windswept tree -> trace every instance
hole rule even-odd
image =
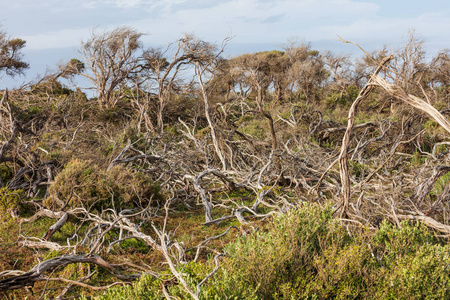
[[[62,68],[60,76],[65,77],[76,74],[82,75],[90,81],[93,85],[98,94],[98,104],[102,108],[114,107],[117,103],[121,96],[117,91],[132,75],[141,71],[143,67],[142,60],[142,46],[140,39],[143,34],[127,27],[120,27],[111,31],[99,34],[93,32],[91,38],[83,43],[80,51],[83,58],[84,62],[74,59]]]
[[[311,45],[308,43],[291,43],[285,47],[287,57],[289,57],[290,65],[287,75],[291,84],[291,89],[296,90],[301,93],[307,102],[312,102],[316,101],[319,88],[325,83],[329,75],[325,68],[325,64],[323,58],[317,50],[311,49]]]
[[[450,93],[450,50],[444,50],[437,54],[436,57],[432,60],[430,73],[430,80],[429,84],[433,89],[443,93],[446,98],[448,98]],[[437,89],[435,88],[440,87]]]
[[[223,51],[230,38],[227,38],[223,41],[221,49],[217,53],[213,50],[216,48],[212,45],[210,47],[211,51],[208,60],[206,56],[200,61],[195,61],[195,71],[202,98],[204,102],[205,115],[209,126],[214,147],[216,153],[220,160],[222,164],[222,169],[225,170],[228,168],[228,164],[227,159],[224,154],[221,148],[221,140],[219,132],[216,129],[216,125],[212,117],[210,109],[210,103],[209,96],[214,90],[210,85],[214,85],[215,81],[213,80],[214,76],[214,72],[217,68],[216,69],[216,65],[220,65],[222,61],[219,57]],[[204,80],[205,77],[211,79],[205,83]]]
[[[278,147],[276,135],[274,127],[274,122],[270,112],[265,111],[263,107],[266,92],[268,88],[272,83],[272,73],[273,69],[276,65],[272,64],[270,59],[267,58],[271,54],[267,52],[261,52],[259,53],[242,55],[233,59],[231,63],[232,67],[231,72],[245,81],[245,85],[249,86],[256,95],[256,103],[260,114],[268,119],[272,140],[272,148],[274,151]]]
[[[29,64],[23,61],[23,57],[22,50],[27,42],[21,39],[17,38],[10,39],[7,35],[6,31],[0,31],[0,72],[5,72],[9,76],[13,76],[23,74],[23,71],[29,67]]]
[[[157,88],[158,106],[156,130],[159,134],[163,132],[165,111],[180,78],[183,71],[189,66],[197,62],[208,61],[214,54],[215,46],[199,39],[192,35],[186,35],[175,43],[172,43],[163,51],[159,49],[150,49],[143,55],[146,61],[145,65],[148,65],[151,72],[148,76],[157,83]]]

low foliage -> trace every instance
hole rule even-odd
[[[11,191],[7,188],[0,188],[0,220],[8,220],[9,216],[12,211],[16,211],[16,213],[24,212],[24,205],[23,201],[26,200],[26,193],[21,190],[17,190]]]
[[[267,226],[268,230],[259,232],[239,239],[226,246],[227,257],[222,261],[219,271],[202,288],[200,299],[448,299],[450,295],[450,275],[447,270],[450,263],[450,246],[442,242],[422,224],[402,222],[400,229],[384,221],[375,233],[366,228],[355,228],[350,230],[333,217],[333,208],[329,206],[324,207],[314,204],[304,204],[303,207],[277,217]],[[163,299],[161,288],[162,280],[145,276],[131,286],[113,288],[99,299]],[[206,263],[190,263],[182,268],[192,288],[214,267],[211,259]],[[189,297],[179,286],[165,284],[170,294],[185,298]]]
[[[134,172],[120,165],[116,165],[108,171],[103,169],[91,161],[87,161],[78,159],[74,159],[68,163],[65,167],[56,177],[54,182],[49,189],[50,196],[43,203],[49,207],[56,205],[62,201],[69,201],[68,205],[71,207],[84,206],[91,206],[97,209],[104,207],[114,207],[118,209],[128,208],[136,206],[145,207],[152,200],[159,200],[163,198],[160,194],[158,185],[152,182],[145,174],[138,172]]]

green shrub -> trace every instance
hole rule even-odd
[[[115,287],[108,289],[106,293],[95,299],[102,300],[127,300],[132,299],[136,300],[153,299],[165,299],[165,298],[161,290],[161,280],[149,275],[145,275],[131,285],[127,285]]]
[[[255,292],[258,298],[269,299],[273,298],[288,299],[293,295],[302,296],[302,291],[310,281],[314,279],[315,269],[313,265],[314,257],[318,255],[327,244],[335,242],[345,243],[344,231],[333,220],[331,207],[322,208],[315,205],[305,205],[303,208],[293,211],[288,215],[280,216],[275,219],[270,231],[237,240],[226,248],[229,257],[225,262],[223,267],[229,271],[224,271],[214,280],[214,284],[220,284],[221,288],[216,290],[218,297],[226,297],[224,291],[232,291],[243,292],[235,287],[241,285],[247,289]],[[228,283],[230,287],[224,287]]]
[[[0,220],[5,220],[9,219],[10,213],[11,211],[16,210],[19,214],[24,211],[24,207],[23,202],[26,198],[26,193],[22,190],[16,190],[12,191],[5,187],[0,189]]]
[[[385,279],[379,281],[377,296],[378,299],[450,299],[450,281],[448,269],[450,262],[449,246],[433,245],[424,245],[417,249],[413,255],[406,255],[398,258],[386,274]]]
[[[161,199],[162,197],[159,192],[160,187],[151,181],[149,177],[142,173],[138,172],[134,172],[120,165],[116,165],[108,171],[105,170],[91,161],[87,161],[76,159],[69,162],[65,167],[55,178],[54,182],[49,189],[50,197],[43,202],[48,207],[55,205],[61,205],[61,201],[67,201],[72,196],[69,202],[69,206],[74,207],[81,205],[88,206],[92,206],[96,209],[107,207],[119,209],[128,208],[136,206],[146,206],[151,199]]]
[[[227,257],[222,261],[218,272],[202,286],[201,299],[382,299],[450,299],[450,276],[448,271],[450,264],[450,245],[441,243],[423,224],[402,221],[400,229],[384,221],[376,232],[363,228],[356,228],[351,231],[333,218],[333,210],[331,206],[320,207],[314,204],[304,204],[303,207],[275,218],[266,231],[238,239],[225,247]],[[101,299],[162,299],[161,280],[144,276],[131,287],[119,287],[109,290]],[[189,263],[181,268],[187,283],[193,288],[210,272],[214,264],[211,259],[206,264],[196,263]],[[190,298],[179,284],[166,285],[169,294],[178,300]]]
[[[450,260],[449,246],[439,244],[439,240],[422,225],[403,222],[400,229],[384,222],[374,236],[366,229],[349,231],[332,218],[331,207],[322,208],[317,205],[305,205],[303,208],[293,211],[289,215],[279,216],[273,221],[268,232],[258,234],[238,240],[227,247],[228,257],[224,262],[221,270],[211,281],[205,291],[206,299],[422,299],[431,298],[448,299],[449,295],[450,279],[448,271]]]
[[[0,176],[3,182],[7,182],[12,179],[13,175],[13,171],[12,170],[8,165],[4,164],[0,164]]]
[[[384,222],[377,232],[373,242],[376,252],[383,264],[383,268],[380,268],[379,273],[383,275],[378,282],[377,299],[449,299],[450,295],[450,279],[448,269],[450,262],[450,249],[449,245],[441,245],[435,236],[431,234],[423,224],[411,224],[405,221],[401,223],[401,229]]]

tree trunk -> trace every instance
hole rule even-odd
[[[220,148],[219,143],[214,124],[210,115],[208,97],[201,77],[201,73],[197,62],[195,69],[200,87],[201,87],[202,96],[204,100],[205,109],[205,113],[211,132],[211,136],[215,150],[215,151],[219,158],[222,164],[222,168],[223,170],[227,170],[227,162]]]
[[[270,114],[264,111],[262,107],[262,102],[263,96],[262,89],[261,85],[257,84],[257,103],[259,111],[262,115],[268,119],[269,123],[272,140],[272,150],[276,150],[278,148],[276,136],[273,119]]]

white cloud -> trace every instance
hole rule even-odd
[[[231,43],[283,43],[289,37],[296,36],[311,41],[336,38],[336,33],[347,39],[358,40],[378,40],[389,43],[405,35],[410,28],[416,28],[417,32],[434,38],[447,36],[446,30],[450,24],[450,17],[444,10],[435,12],[430,11],[399,17],[386,14],[386,10],[399,9],[392,6],[399,5],[404,1],[370,0],[190,0],[89,0],[66,1],[54,0],[38,1],[28,0],[9,2],[1,1],[5,3],[5,28],[11,34],[27,40],[27,48],[36,49],[57,48],[78,46],[81,40],[89,37],[90,29],[96,27],[103,30],[123,25],[128,25],[150,35],[145,38],[154,44],[163,44],[179,38],[183,32],[193,33],[208,41],[220,41],[231,32],[235,37]],[[429,9],[430,5],[423,4]]]
[[[299,35],[309,38],[324,38],[311,36],[308,32],[313,28],[327,22],[333,22],[341,23],[353,16],[373,16],[379,8],[375,4],[345,0],[331,0],[315,1],[309,0],[297,1],[293,0],[277,1],[234,0],[220,3],[213,7],[204,8],[200,7],[188,8],[177,10],[174,3],[179,1],[171,1],[173,10],[166,9],[159,18],[144,19],[131,23],[141,30],[145,29],[150,31],[157,40],[166,39],[171,40],[182,32],[193,32],[206,39],[212,40],[224,38],[231,29],[236,36],[235,40],[239,42],[283,42],[288,36]],[[273,20],[273,22],[264,22],[268,20]]]

